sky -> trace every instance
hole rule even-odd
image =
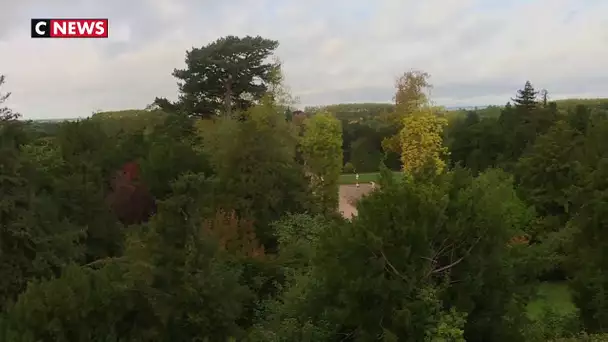
[[[220,37],[228,35],[258,35],[280,41],[276,54],[282,62],[287,85],[301,106],[353,102],[390,102],[393,96],[395,79],[403,72],[414,69],[429,72],[433,86],[432,99],[437,105],[468,106],[506,103],[528,79],[538,89],[548,89],[550,98],[587,97],[608,97],[608,0],[306,0],[50,0],[0,0],[0,74],[6,75],[6,83],[0,90],[13,92],[6,104],[27,119],[85,117],[96,111],[143,108],[157,97],[177,98],[177,83],[171,75],[174,68],[183,68],[186,51],[194,47],[201,47]],[[30,18],[62,18],[109,18],[109,39],[30,39]]]

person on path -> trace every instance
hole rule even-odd
[[[359,175],[360,174],[356,173],[356,186],[358,189],[359,185]]]

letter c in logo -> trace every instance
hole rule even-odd
[[[36,23],[35,28],[36,33],[42,36],[45,35],[46,31],[40,29],[42,25],[43,26],[47,26],[47,22],[43,21],[39,21],[41,22]]]
[[[31,38],[51,38],[51,25],[52,19],[43,19],[31,18]]]

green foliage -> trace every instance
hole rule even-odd
[[[551,227],[545,227],[545,231],[536,232],[536,235],[543,235],[549,232],[559,230],[567,220],[568,214],[572,209],[572,189],[579,181],[579,164],[581,147],[584,142],[581,134],[570,127],[566,122],[560,121],[553,126],[547,133],[539,137],[534,144],[519,160],[516,166],[516,172],[520,185],[520,191],[527,200],[536,207],[547,223],[551,217],[555,217],[557,226]]]
[[[303,240],[306,245],[313,245],[317,242],[327,223],[326,219],[321,216],[312,216],[305,214],[288,214],[280,220],[273,223],[275,229],[279,244],[283,246],[292,246]]]
[[[467,187],[466,175],[454,173],[454,185],[466,187],[455,193],[456,199],[450,210],[455,216],[449,220],[448,229],[459,236],[458,241],[468,241],[469,247],[463,247],[462,252],[467,256],[452,271],[451,279],[458,280],[448,291],[460,310],[469,314],[465,331],[466,341],[501,341],[520,340],[521,330],[526,323],[524,312],[526,301],[532,290],[533,279],[538,267],[536,263],[534,250],[524,245],[513,245],[509,242],[514,237],[525,233],[534,217],[534,212],[517,197],[511,177],[500,170],[491,170],[474,179]],[[477,270],[474,276],[472,270]]]
[[[553,341],[555,342],[604,342],[608,341],[608,334],[590,334],[582,333],[578,335],[578,336],[570,338],[560,338]]]
[[[378,170],[379,165],[383,158],[383,154],[378,149],[374,143],[367,138],[362,137],[352,142],[350,149],[350,160],[356,170],[360,172],[372,172]]]
[[[589,108],[582,105],[577,105],[574,110],[569,110],[567,117],[568,122],[571,127],[582,133],[586,133],[591,123],[591,112]]]
[[[354,165],[350,162],[348,162],[344,165],[343,170],[343,172],[346,173],[355,173],[355,169]]]
[[[581,317],[586,329],[590,332],[607,332],[608,327],[604,323],[608,321],[608,301],[604,294],[608,284],[606,273],[608,262],[604,252],[608,246],[608,238],[604,228],[608,223],[608,206],[608,163],[605,158],[597,165],[597,169],[590,173],[586,179],[583,191],[587,199],[585,203],[577,214],[572,218],[572,224],[579,229],[575,234],[572,241],[573,256],[571,262],[573,268],[574,278],[572,282],[574,301],[581,310]]]
[[[517,96],[513,101],[515,105],[512,108],[509,104],[501,114],[499,120],[505,138],[502,158],[502,162],[507,169],[511,169],[513,165],[529,145],[533,144],[537,136],[546,132],[557,118],[557,108],[553,105],[546,107],[541,106],[536,99],[537,93],[529,82],[526,82],[524,89],[518,91]]]
[[[465,342],[464,335],[464,328],[466,321],[466,315],[458,312],[453,309],[440,317],[436,327],[429,329],[425,341],[434,342],[454,341],[455,342]]]
[[[123,132],[144,132],[149,133],[157,126],[163,123],[167,116],[167,113],[156,110],[124,110],[120,111],[114,111],[93,113],[91,120],[99,122],[102,128],[108,135],[113,136],[117,135]]]
[[[386,121],[385,117],[379,117],[364,121],[350,121],[343,119],[341,120],[343,129],[342,141],[343,157],[345,163],[353,163],[357,172],[373,172],[377,171],[381,160],[392,168],[396,170],[400,169],[400,164],[399,157],[396,153],[392,152],[385,155],[382,146],[382,142],[385,138],[393,136],[397,134],[398,128],[394,125]]]
[[[382,189],[363,199],[359,205],[359,216],[351,223],[336,223],[319,237],[308,273],[298,276],[295,284],[284,292],[281,306],[272,314],[274,325],[333,327],[333,335],[346,334],[358,341],[380,337],[388,340],[415,341],[460,338],[465,334],[506,341],[517,336],[518,329],[514,328],[522,308],[515,299],[527,292],[523,282],[528,272],[524,262],[526,253],[521,249],[508,247],[507,243],[513,234],[524,230],[531,217],[530,213],[517,197],[507,177],[494,171],[470,183],[460,176],[443,176],[430,183],[407,179],[382,182]],[[454,307],[456,311],[443,311],[445,306]],[[495,306],[483,305],[495,301]],[[501,198],[498,202],[488,198]],[[471,270],[487,270],[480,273]]]
[[[527,341],[555,341],[567,337],[573,338],[578,335],[581,330],[579,318],[576,311],[572,312],[558,312],[546,306],[541,313],[527,329],[525,337]]]
[[[17,341],[35,341],[42,340],[65,341],[105,341],[105,337],[110,337],[137,340],[137,338],[146,336],[145,330],[151,331],[154,326],[139,326],[154,322],[150,317],[145,317],[145,312],[132,316],[131,312],[136,314],[138,298],[131,293],[137,293],[136,284],[141,283],[143,274],[137,274],[138,279],[128,279],[128,275],[121,270],[122,266],[117,263],[112,263],[98,270],[73,265],[66,268],[61,277],[53,280],[31,284],[21,296],[15,306],[8,311],[8,321],[11,326],[3,339],[11,335],[20,337]],[[72,322],[78,322],[78,326],[72,326]]]
[[[313,216],[306,214],[289,214],[280,220],[273,223],[278,241],[280,260],[287,275],[293,275],[298,274],[309,265],[314,255],[314,250],[325,230],[329,229],[331,225],[329,221],[322,216]]]
[[[65,214],[75,223],[86,228],[87,240],[87,259],[91,261],[96,259],[119,254],[121,247],[122,227],[105,204],[105,190],[116,170],[126,161],[122,151],[117,149],[121,146],[107,136],[98,124],[90,120],[64,123],[60,128],[55,142],[58,146],[66,167],[62,170],[61,174],[53,175],[56,184],[52,186],[57,193],[55,197],[65,210]]]
[[[161,204],[158,215],[152,220],[147,228],[133,233],[128,239],[125,254],[122,258],[97,262],[102,267],[93,270],[86,267],[71,266],[64,271],[60,278],[31,285],[8,314],[10,330],[32,336],[33,340],[46,339],[61,341],[84,341],[103,336],[114,336],[118,339],[133,340],[161,340],[188,341],[204,337],[214,340],[223,340],[231,336],[237,336],[240,330],[237,323],[244,311],[244,304],[252,295],[246,286],[240,284],[243,269],[230,256],[220,250],[214,240],[203,228],[201,223],[204,212],[191,210],[194,200],[198,203],[204,203],[205,191],[213,184],[195,175],[187,175],[174,182],[174,194]],[[189,218],[183,216],[180,208],[188,209],[193,216]],[[76,329],[72,327],[73,322],[79,322]]]
[[[81,260],[83,251],[79,243],[83,237],[84,229],[66,218],[67,211],[47,189],[44,181],[35,182],[42,177],[36,177],[37,172],[36,165],[26,158],[28,149],[5,140],[0,148],[5,158],[1,158],[0,191],[0,274],[0,296],[2,309],[23,290],[29,280],[41,277],[53,277],[68,263]],[[54,156],[44,156],[40,157],[53,163],[47,170],[60,167],[61,161],[54,160]]]
[[[330,215],[335,212],[338,207],[338,183],[343,164],[341,147],[342,143],[342,128],[340,122],[329,113],[319,113],[305,121],[305,130],[300,142],[300,149],[302,152],[306,169],[311,178],[311,185],[313,192],[317,198],[317,203],[321,211]]]
[[[218,205],[225,210],[235,210],[239,216],[253,219],[257,235],[267,249],[273,250],[277,243],[269,224],[278,219],[287,212],[302,212],[310,207],[310,196],[301,166],[296,163],[295,156],[297,139],[291,125],[286,121],[280,110],[272,104],[265,104],[251,108],[245,114],[248,120],[222,119],[201,131],[203,136],[203,149],[210,155],[211,163],[219,178]]]
[[[503,106],[491,105],[484,107],[476,107],[463,109],[449,110],[447,111],[446,116],[451,120],[457,121],[465,118],[468,114],[472,112],[477,114],[481,119],[497,119],[500,115],[503,109]]]
[[[468,114],[466,119],[454,123],[448,129],[448,145],[452,165],[459,163],[463,166],[469,168],[476,174],[488,168],[497,166],[499,156],[502,152],[503,146],[503,137],[497,119],[486,118],[482,120],[477,113],[473,112]]]
[[[538,286],[535,298],[528,305],[527,311],[529,316],[534,319],[540,318],[547,311],[554,311],[556,315],[563,316],[571,316],[576,312],[576,308],[573,304],[570,291],[567,282],[543,282]]]
[[[608,109],[608,98],[586,98],[588,99],[580,98],[571,98],[569,99],[564,99],[555,101],[558,106],[567,110],[576,108],[578,106],[583,106],[588,108],[599,109],[604,109],[604,110]]]
[[[182,174],[186,172],[212,174],[212,170],[208,156],[195,146],[200,142],[194,131],[193,124],[189,118],[179,115],[171,115],[165,119],[162,126],[156,128],[143,143],[148,145],[145,151],[139,157],[142,170],[142,177],[156,198],[165,198],[171,191],[171,182],[175,180]]]
[[[341,104],[325,106],[307,107],[303,111],[313,113],[319,113],[328,112],[333,114],[338,120],[350,122],[356,121],[357,122],[363,122],[381,118],[382,116],[394,111],[394,104],[376,103],[354,103],[350,104]]]

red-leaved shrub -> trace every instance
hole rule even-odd
[[[124,165],[122,169],[116,172],[111,185],[112,190],[106,199],[108,205],[122,223],[126,225],[139,224],[146,222],[156,211],[156,204],[154,198],[145,185],[141,181],[139,175],[139,168],[136,162],[131,162]]]

